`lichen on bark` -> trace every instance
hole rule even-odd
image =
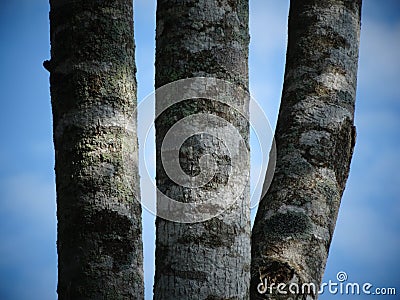
[[[133,7],[131,1],[119,0],[110,2],[89,0],[72,1],[50,0],[51,60],[44,63],[50,74],[57,197],[58,238],[57,242],[58,258],[58,299],[144,299],[141,215],[138,170],[136,127],[136,89],[133,30]]]
[[[289,15],[289,33],[284,83],[281,103],[275,137],[277,152],[276,169],[272,183],[266,195],[260,202],[252,234],[251,299],[317,299],[318,293],[280,295],[276,292],[261,294],[256,289],[264,277],[273,278],[275,283],[313,284],[318,288],[323,274],[341,199],[349,172],[355,140],[354,113],[359,42],[361,1],[347,0],[307,1],[291,1]]]
[[[156,221],[156,269],[153,299],[248,299],[250,252],[249,183],[247,179],[243,193],[225,212],[207,221],[189,224],[174,223],[158,217]],[[248,92],[248,0],[158,0],[157,6],[156,55],[156,88],[177,80],[195,77],[203,77],[216,78],[228,81]],[[233,158],[227,150],[223,142],[215,136],[204,134],[193,135],[180,148],[179,161],[182,168],[188,175],[195,176],[200,171],[199,160],[202,155],[209,154],[217,161],[217,172],[207,184],[196,190],[177,185],[167,175],[162,165],[161,156],[161,146],[165,135],[174,123],[187,116],[202,113],[219,117],[231,124],[238,130],[247,149],[249,144],[248,110],[242,116],[233,107],[238,106],[249,107],[243,100],[232,97],[227,103],[198,98],[180,102],[166,109],[156,120],[156,180],[158,189],[176,201],[185,202],[199,202],[208,200],[206,195],[224,185],[228,177]],[[241,162],[243,173],[249,172],[249,160],[244,156]],[[163,106],[160,98],[156,98],[156,110]],[[224,130],[222,125],[209,123],[216,128]],[[227,200],[221,198],[221,203]]]

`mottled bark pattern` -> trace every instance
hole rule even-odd
[[[159,300],[214,299],[247,299],[250,277],[250,239],[249,182],[247,182],[243,195],[224,213],[205,222],[188,224],[176,223],[159,218],[156,221],[156,269],[154,289],[154,298]],[[181,79],[200,76],[217,78],[227,80],[248,90],[248,0],[157,0],[156,87]],[[238,129],[248,148],[249,138],[249,125],[245,117],[241,116],[229,105],[203,99],[186,100],[169,108],[156,120],[157,176],[157,185],[160,191],[174,199],[183,202],[202,201],[206,191],[216,189],[225,183],[229,174],[230,156],[221,140],[215,137],[205,134],[194,135],[183,144],[180,151],[180,165],[187,174],[195,177],[199,171],[199,157],[205,154],[211,154],[217,163],[218,171],[211,181],[201,188],[193,190],[178,186],[167,177],[161,163],[160,152],[162,140],[169,128],[181,118],[199,113],[213,114],[226,120]],[[243,158],[243,172],[249,171],[249,160]],[[243,99],[232,99],[232,104],[243,105]]]
[[[133,30],[133,9],[131,0],[102,1],[94,0],[51,0],[50,22],[51,34],[51,61],[44,62],[45,67],[50,71],[51,93],[52,100],[56,172],[58,230],[58,299],[143,299],[142,243],[141,234],[141,210],[139,201],[138,154],[136,134],[136,90]]]
[[[257,285],[267,277],[269,283],[314,283],[318,289],[323,274],[341,200],[348,174],[355,141],[354,112],[359,43],[361,0],[293,0],[290,5],[289,20],[289,34],[285,77],[281,104],[275,138],[277,147],[277,162],[274,178],[267,194],[260,203],[252,235],[251,299],[316,299],[318,295],[311,292],[306,295],[263,295],[257,292]]]

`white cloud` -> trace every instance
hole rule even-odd
[[[251,37],[250,44],[250,55],[249,62],[251,95],[257,100],[267,116],[274,129],[278,112],[282,86],[285,61],[287,37],[288,1],[280,1],[264,0],[262,1],[250,1],[250,33]]]
[[[260,77],[254,79],[251,85],[251,95],[253,99],[255,99],[266,115],[273,130],[275,129],[279,108],[281,93],[281,84],[273,83],[269,82],[267,79],[260,76]],[[256,75],[257,73],[253,72],[252,74]],[[258,77],[254,76],[252,77]]]
[[[400,119],[398,113],[395,111],[385,108],[383,103],[381,110],[363,110],[359,113],[356,112],[356,126],[360,126],[361,133],[376,134],[381,134],[394,133],[398,131],[400,127]]]
[[[367,19],[362,24],[360,49],[359,72],[359,88],[380,98],[375,100],[383,103],[386,97],[396,98],[400,96],[400,90],[398,86],[398,80],[400,76],[400,22],[393,24],[379,22]]]
[[[285,51],[286,44],[287,30],[288,1],[278,1],[264,0],[262,1],[250,1],[250,18],[251,48],[254,50],[254,54],[267,57],[274,51]]]
[[[7,178],[0,182],[3,196],[4,197],[1,202],[2,211],[10,215],[26,220],[47,222],[55,219],[55,183],[46,181],[35,174],[21,174],[16,176]]]
[[[54,299],[56,295],[56,223],[55,190],[54,183],[42,179],[34,174],[22,174],[17,176],[5,178],[0,183],[1,196],[0,209],[0,237],[1,241],[0,248],[0,257],[1,279],[5,276],[12,281],[12,286],[1,286],[11,294],[13,299]],[[4,274],[4,270],[13,270],[12,274]]]
[[[342,204],[334,239],[335,247],[352,260],[363,262],[369,262],[369,264],[384,266],[389,264],[398,262],[397,256],[400,250],[400,240],[396,228],[391,222],[391,217],[390,213],[385,214],[385,207],[379,211],[367,205],[363,202],[370,200],[365,197],[364,201],[353,199],[346,199]]]

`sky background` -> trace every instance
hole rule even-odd
[[[49,73],[42,68],[42,62],[50,57],[48,8],[48,0],[0,0],[0,252],[0,300],[56,299],[57,271],[55,190],[54,169],[54,150],[52,140],[52,118],[49,91]],[[356,113],[357,141],[349,178],[342,202],[323,282],[333,281],[337,283],[336,274],[342,270],[348,274],[347,282],[370,283],[377,287],[396,287],[398,296],[368,296],[372,299],[400,299],[400,162],[400,0],[364,0],[363,9]],[[288,1],[276,0],[252,0],[250,6],[250,84],[252,95],[260,104],[274,128],[276,121],[282,86],[287,36]],[[135,5],[135,29],[138,90],[138,100],[141,101],[154,90],[155,0],[136,0]],[[154,217],[144,210],[143,222],[146,300],[151,300],[154,267]],[[361,296],[329,295],[325,293],[319,299],[366,298]],[[252,170],[260,169],[260,158],[256,150],[252,160]],[[144,185],[142,189],[142,198],[154,195],[151,185]],[[155,174],[150,163],[150,173]]]

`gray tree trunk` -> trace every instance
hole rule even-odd
[[[214,204],[217,210],[228,201],[233,200],[234,204],[221,214],[207,221],[187,224],[171,221],[158,217],[156,221],[156,268],[154,288],[154,299],[166,300],[205,299],[247,299],[250,279],[250,241],[249,176],[243,181],[244,191],[238,199],[231,199],[228,193]],[[180,79],[202,76],[227,80],[246,91],[248,87],[248,0],[243,0],[159,0],[157,4],[156,57],[156,88]],[[181,102],[167,108],[156,120],[157,186],[160,192],[179,202],[196,203],[207,200],[208,193],[222,188],[230,176],[229,171],[233,161],[239,164],[244,175],[249,173],[249,156],[233,157],[225,147],[227,141],[221,141],[215,136],[204,134],[195,134],[185,141],[179,151],[179,163],[186,174],[193,177],[202,172],[208,172],[207,167],[202,169],[199,162],[201,155],[210,154],[217,163],[217,171],[208,183],[198,188],[190,188],[179,185],[168,177],[161,160],[161,147],[167,133],[176,122],[194,114],[205,114],[210,116],[209,129],[215,129],[222,134],[225,130],[223,125],[211,122],[213,116],[218,116],[233,125],[240,132],[246,148],[249,148],[248,98],[231,97],[226,103],[217,102],[207,99],[192,99]],[[156,111],[161,112],[166,100],[158,96],[156,100]],[[244,115],[240,115],[231,107],[242,106]],[[162,198],[158,196],[158,211],[164,203]],[[196,130],[196,123],[188,126]],[[172,215],[177,212],[169,211]]]
[[[305,283],[314,284],[318,290],[324,270],[341,200],[348,174],[355,141],[354,113],[359,45],[361,0],[291,0],[289,16],[289,33],[283,93],[276,132],[277,158],[275,174],[267,195],[261,200],[254,225],[252,236],[251,299],[317,299],[318,294],[305,288],[302,296],[301,284]],[[257,292],[257,286],[262,292],[266,281],[269,286],[273,283],[299,284],[301,294],[278,295],[276,289],[266,290],[265,294]]]
[[[104,1],[92,0],[50,0],[51,61],[43,63],[50,72],[54,135],[58,230],[58,299],[143,299],[143,290],[141,210],[139,201],[138,152],[136,133],[136,89],[133,29],[133,8],[131,0]]]

